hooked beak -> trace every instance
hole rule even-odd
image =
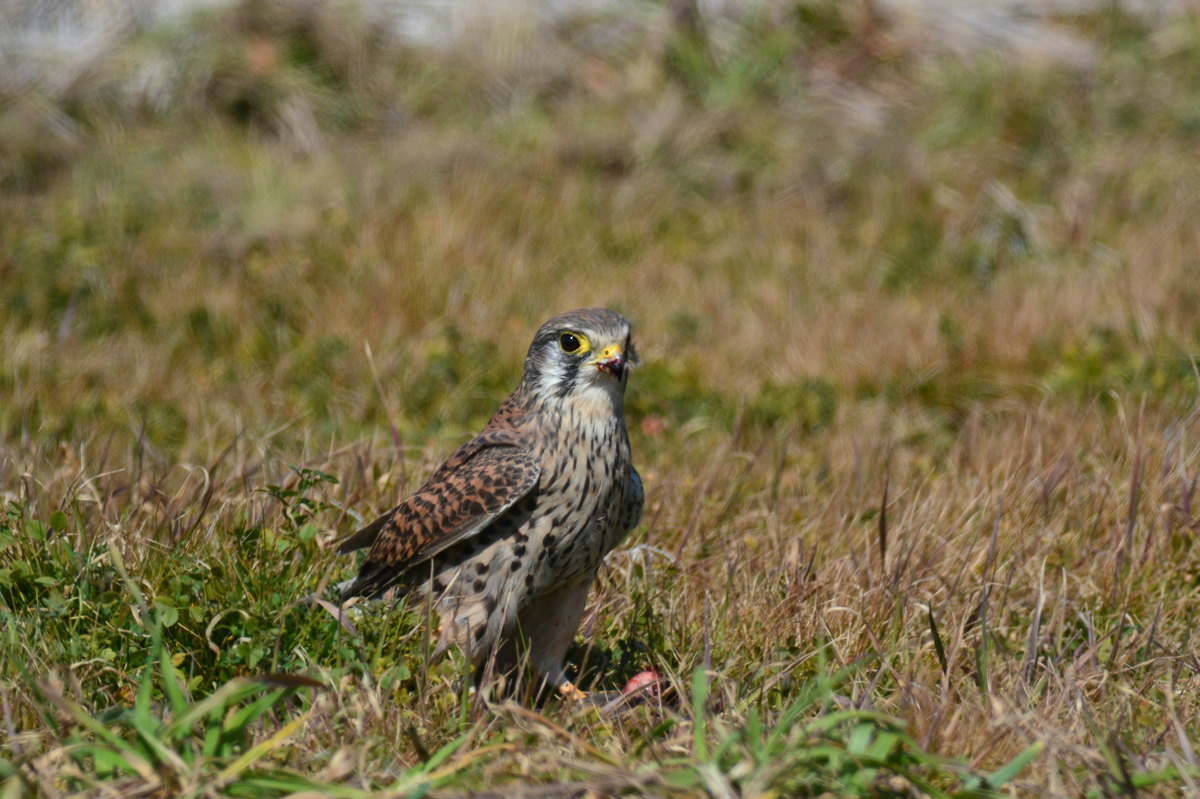
[[[620,347],[614,344],[607,347],[597,355],[593,362],[599,370],[618,379],[622,378],[628,369],[628,363]]]

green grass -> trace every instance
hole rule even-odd
[[[992,53],[957,58],[853,4],[780,2],[719,30],[672,30],[657,7],[633,19],[581,18],[551,26],[472,31],[445,50],[402,47],[351,7],[249,3],[133,36],[68,85],[0,86],[0,788],[5,795],[641,794],[683,796],[1193,795],[1196,791],[1200,669],[1190,628],[1200,606],[1196,484],[1200,480],[1197,137],[1200,30],[1195,14],[1148,22],[1108,11],[1060,19],[1097,48],[1092,68],[1020,63]],[[634,452],[648,492],[644,521],[604,565],[571,662],[582,679],[611,690],[651,666],[670,684],[663,697],[614,718],[519,696],[501,704],[467,693],[459,655],[432,664],[424,607],[355,607],[343,620],[307,599],[354,573],[333,543],[419,484],[514,388],[532,331],[553,313],[584,305],[610,305],[632,318],[643,362],[626,397]]]

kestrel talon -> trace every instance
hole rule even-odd
[[[520,384],[475,438],[457,450],[414,494],[339,545],[339,554],[370,547],[356,579],[344,585],[343,598],[404,594],[433,603],[441,629],[436,655],[457,644],[480,670],[493,651],[502,670],[514,665],[521,640],[537,673],[570,700],[585,696],[563,674],[563,656],[573,639],[600,562],[639,521],[643,503],[642,483],[632,463],[622,401],[630,368],[638,362],[628,321],[612,310],[582,309],[556,316],[541,327],[530,346]]]

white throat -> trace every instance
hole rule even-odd
[[[598,379],[589,380],[581,389],[571,393],[564,401],[565,405],[585,420],[603,421],[623,417],[623,393],[621,383],[616,379],[603,375],[598,375]]]

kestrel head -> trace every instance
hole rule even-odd
[[[630,323],[619,314],[609,309],[576,309],[548,320],[534,337],[525,364],[523,383],[527,389],[544,400],[604,400],[615,401],[618,410],[630,369],[640,363],[631,339]]]

